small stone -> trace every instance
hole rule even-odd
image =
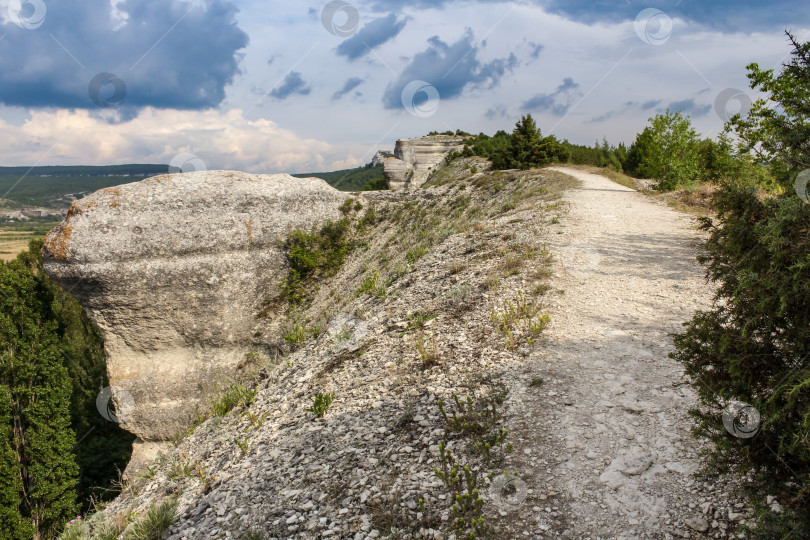
[[[699,532],[705,532],[709,529],[709,525],[707,521],[703,518],[698,516],[699,517],[694,517],[686,518],[684,521],[685,524],[692,529]]]

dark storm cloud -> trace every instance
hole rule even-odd
[[[442,101],[459,97],[465,89],[475,87],[494,87],[506,73],[511,72],[518,64],[517,57],[513,54],[506,58],[495,59],[487,63],[482,63],[477,57],[481,49],[473,43],[473,33],[468,30],[457,42],[451,45],[444,42],[436,35],[428,40],[429,46],[426,50],[415,55],[396,81],[388,85],[383,97],[383,104],[386,109],[394,109],[401,106],[401,92],[411,81],[425,81],[437,89]]]
[[[29,107],[96,108],[88,90],[91,80],[100,73],[115,73],[126,85],[126,95],[123,104],[132,111],[147,106],[182,109],[204,109],[216,106],[224,100],[226,87],[239,72],[237,52],[248,44],[248,37],[236,24],[237,7],[225,0],[208,0],[201,5],[175,0],[156,2],[145,0],[125,0],[116,6],[126,20],[114,18],[109,0],[62,0],[47,3],[47,15],[41,27],[27,31],[9,21],[0,27],[0,34],[7,34],[0,44],[0,102],[10,105]],[[102,92],[110,92],[111,88],[102,88]]]
[[[810,20],[810,3],[793,0],[772,0],[768,2],[742,2],[738,0],[714,0],[710,2],[684,2],[677,0],[655,0],[619,2],[615,0],[530,0],[530,3],[544,8],[549,12],[562,15],[570,19],[587,23],[610,22],[633,20],[642,9],[653,7],[662,10],[669,15],[715,28],[731,31],[749,31],[765,29],[782,29],[792,21],[801,20]],[[378,11],[400,11],[406,8],[416,9],[441,8],[453,3],[453,0],[371,0],[370,5]],[[507,3],[512,0],[478,0],[478,3]]]
[[[276,99],[283,100],[294,94],[303,95],[308,95],[311,91],[311,89],[304,80],[299,72],[292,71],[288,74],[281,85],[271,91],[270,95]]]
[[[334,93],[332,97],[333,100],[338,100],[355,89],[364,82],[363,79],[352,77],[347,80],[342,88]]]
[[[555,115],[561,116],[567,113],[571,105],[572,98],[578,95],[579,84],[574,82],[572,78],[565,78],[563,82],[553,93],[543,94],[539,94],[529,99],[522,104],[522,109],[541,112],[550,112]]]
[[[376,19],[367,24],[355,34],[341,43],[337,48],[337,54],[346,57],[351,60],[359,58],[367,54],[373,49],[396,37],[406,25],[406,19],[400,19],[397,15],[392,13],[388,16]]]

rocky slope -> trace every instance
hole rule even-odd
[[[605,179],[579,173],[580,190],[572,177],[551,170],[516,172],[472,172],[473,160],[458,160],[422,189],[398,193],[375,193],[348,212],[355,248],[337,273],[317,283],[307,306],[283,311],[296,349],[268,359],[255,380],[202,423],[184,435],[109,506],[75,527],[86,538],[103,530],[111,536],[132,531],[160,509],[170,518],[165,538],[450,538],[471,533],[498,538],[728,538],[748,511],[723,483],[694,476],[698,463],[687,412],[695,397],[682,384],[680,369],[665,356],[672,345],[667,333],[711,296],[693,259],[698,234],[686,217]],[[312,413],[315,396],[335,398],[322,417]]]
[[[256,357],[267,354],[273,346],[258,337],[267,331],[268,321],[255,319],[264,298],[277,290],[287,271],[282,241],[290,228],[309,228],[340,216],[338,207],[349,196],[335,190],[319,179],[299,179],[286,175],[256,175],[219,171],[166,175],[102,190],[73,204],[64,222],[47,236],[43,252],[46,272],[79,299],[104,334],[110,383],[121,426],[138,436],[130,472],[154,457],[155,443],[168,441],[174,433],[191,425],[197,408]]]

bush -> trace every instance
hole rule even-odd
[[[349,240],[349,233],[348,220],[344,218],[336,222],[332,221],[327,222],[321,229],[308,232],[298,229],[290,233],[285,244],[290,270],[281,293],[281,299],[293,304],[300,304],[309,300],[308,286],[319,277],[328,277],[334,275],[342,265],[347,255],[354,247],[354,243]],[[350,202],[345,208],[351,208]]]
[[[775,105],[765,106],[766,100],[759,101],[747,119],[733,118],[730,126],[739,134],[744,150],[761,142],[759,162],[770,167],[782,187],[780,195],[768,195],[751,182],[726,182],[715,195],[714,203],[719,223],[704,217],[703,228],[711,233],[700,261],[707,265],[709,278],[718,283],[717,300],[712,310],[698,313],[686,326],[686,332],[675,339],[676,349],[672,356],[683,363],[705,407],[692,412],[699,421],[695,434],[713,441],[714,463],[752,474],[767,491],[778,496],[786,511],[780,514],[770,511],[758,495],[753,503],[761,509],[756,535],[763,538],[810,538],[810,350],[810,206],[797,197],[791,188],[797,171],[810,164],[810,151],[805,138],[797,145],[797,134],[806,137],[810,121],[810,45],[794,43],[793,59],[779,76],[760,71],[756,65],[748,66],[754,89],[761,85]],[[752,406],[761,414],[761,426],[752,438],[735,438],[723,425],[719,408],[736,399]]]
[[[665,114],[660,114],[650,118],[650,124],[637,138],[630,150],[628,157],[633,175],[659,180],[657,188],[664,191],[669,191],[692,184],[700,174],[700,150],[698,134],[692,126],[689,117],[685,117],[679,112],[671,112],[667,110]]]

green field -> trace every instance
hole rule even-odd
[[[9,261],[15,258],[22,251],[28,248],[29,241],[34,238],[39,238],[43,237],[58,224],[54,217],[54,221],[20,222],[4,223],[0,223],[0,260],[5,261]]]

